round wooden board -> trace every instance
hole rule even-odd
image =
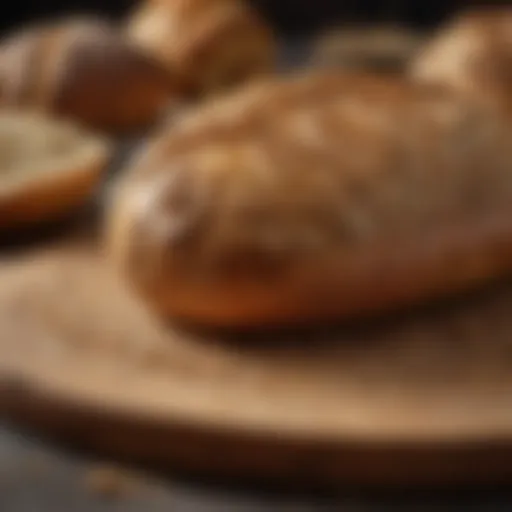
[[[88,448],[149,463],[219,476],[291,480],[315,484],[423,484],[512,479],[512,285],[432,311],[418,313],[367,327],[311,333],[254,336],[250,339],[193,333],[160,324],[116,278],[98,251],[81,244],[68,244],[0,261],[0,413],[5,417]]]

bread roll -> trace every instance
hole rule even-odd
[[[32,113],[3,110],[0,113],[0,229],[5,230],[29,223],[51,220],[81,205],[90,197],[99,181],[111,154],[110,144],[105,140],[89,133],[67,122],[53,120]]]
[[[106,22],[90,18],[73,18],[50,24],[35,25],[8,36],[0,44],[0,88],[3,105],[27,107],[72,119],[98,129],[121,132],[140,129],[152,122],[162,113],[169,103],[177,99],[179,86],[163,68],[131,45]]]
[[[234,85],[271,70],[275,59],[276,48],[271,31],[253,10],[241,0],[145,0],[137,9],[128,21],[128,33],[139,45],[157,58],[168,68],[184,76],[198,94],[210,93],[229,86]]]
[[[512,111],[512,8],[496,7],[465,12],[449,22],[437,33],[418,55],[411,65],[410,74],[416,80],[448,87],[502,110]]]
[[[508,122],[479,105],[441,90],[382,77],[325,73],[255,84],[230,97],[214,101],[186,115],[142,153],[118,187],[109,217],[108,242],[114,263],[157,312],[197,323],[227,328],[294,324],[346,318],[391,310],[467,289],[512,271],[512,146]]]

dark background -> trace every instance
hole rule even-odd
[[[484,3],[489,6],[491,2],[478,2],[474,0],[391,0],[383,1],[370,0],[252,0],[254,4],[283,32],[309,32],[323,26],[343,21],[399,21],[424,27],[436,24],[452,12],[464,6]],[[126,12],[134,4],[134,0],[13,0],[3,2],[0,20],[0,30],[5,31],[16,25],[24,22],[60,14],[74,13],[91,13],[100,12],[116,17]],[[492,4],[511,4],[510,1],[493,1]]]

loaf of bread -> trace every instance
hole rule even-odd
[[[178,99],[181,85],[156,62],[142,53],[106,22],[91,18],[73,18],[47,24],[34,25],[6,37],[0,44],[0,89],[2,104],[11,107],[27,107],[77,121],[97,129],[119,132],[141,129],[156,120],[164,111],[170,103]]]
[[[189,85],[199,94],[206,94],[241,83],[251,78],[271,71],[276,57],[276,44],[271,30],[259,16],[242,0],[144,0],[128,20],[127,29],[129,36],[143,48],[158,59],[168,68],[186,78]]]
[[[464,12],[443,26],[425,46],[411,65],[410,74],[416,80],[448,87],[499,109],[512,110],[512,8],[497,7]]]
[[[335,320],[391,310],[468,289],[512,271],[512,148],[509,123],[477,104],[442,90],[389,78],[327,72],[259,83],[187,113],[138,157],[114,194],[108,225],[109,250],[116,265],[156,312],[197,323],[232,328]]]
[[[109,142],[68,122],[53,120],[33,113],[4,110],[0,111],[0,230],[6,230],[30,223],[37,223],[52,220],[82,205],[91,196],[99,182],[109,160],[111,149]]]

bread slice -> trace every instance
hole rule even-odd
[[[0,114],[0,229],[11,228],[21,224],[51,220],[79,206],[89,198],[98,184],[102,172],[106,167],[111,151],[109,142],[78,127],[71,123],[53,119],[27,112],[2,110]]]
[[[512,147],[509,121],[458,95],[389,78],[331,72],[260,83],[187,114],[146,149],[118,190],[110,217],[109,238],[113,259],[159,313],[224,327],[287,324],[340,319],[396,309],[477,286],[512,271]]]

